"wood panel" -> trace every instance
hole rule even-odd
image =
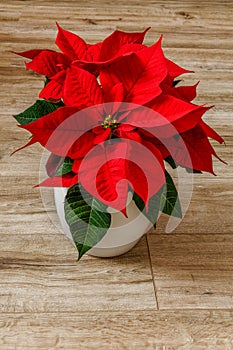
[[[206,309],[233,308],[233,281],[232,234],[199,234],[194,232],[191,234],[170,234],[152,235],[148,236],[152,263],[159,307],[161,309],[190,309],[195,308]]]
[[[233,119],[232,112],[233,66],[232,58],[233,4],[232,0],[204,0],[200,2],[192,0],[117,0],[87,0],[2,0],[0,6],[0,42],[1,46],[0,77],[1,121],[0,126],[1,198],[0,209],[0,348],[4,350],[46,349],[130,349],[143,348],[157,350],[233,350],[233,315],[232,202],[232,143]],[[217,177],[209,174],[195,175],[191,203],[181,224],[171,234],[165,234],[167,219],[165,215],[160,217],[157,230],[144,237],[132,251],[121,257],[113,259],[98,259],[86,256],[78,264],[76,250],[50,218],[56,221],[50,200],[47,214],[43,205],[38,189],[32,188],[39,180],[39,164],[43,149],[37,144],[9,158],[11,152],[27,142],[29,134],[17,127],[12,115],[20,112],[33,103],[43,85],[43,78],[29,71],[25,71],[22,58],[11,54],[10,50],[21,51],[37,47],[56,49],[54,42],[56,34],[56,20],[66,29],[75,31],[91,43],[101,40],[115,29],[130,31],[152,27],[146,38],[146,43],[151,44],[163,34],[163,47],[167,56],[186,68],[196,71],[183,78],[184,85],[200,80],[196,102],[216,106],[206,114],[205,120],[224,137],[226,145],[215,145],[218,154],[229,165],[214,161],[214,167]],[[184,191],[184,199],[189,193]]]
[[[151,350],[203,350],[207,349],[212,350],[228,350],[232,349],[233,333],[232,316],[233,317],[232,311],[213,311],[199,310],[174,312],[170,311],[163,312],[159,312],[143,310],[136,311],[129,312],[125,311],[115,312],[109,312],[67,313],[49,313],[5,314],[1,317],[0,324],[1,330],[3,334],[0,338],[0,343],[1,349],[18,349],[22,350],[27,349],[33,350],[40,349],[44,350],[51,349],[102,349],[107,350],[111,346],[112,349],[132,350],[145,348]]]

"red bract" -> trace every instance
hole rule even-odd
[[[124,90],[124,101],[141,105],[144,105],[159,95],[162,91],[160,87],[161,82],[164,80],[168,73],[166,62],[161,47],[161,39],[157,43],[150,47],[146,47],[138,51],[122,57],[108,66],[103,68],[100,73],[100,78],[101,84],[104,90],[109,90],[118,83],[122,83]]]
[[[40,97],[46,100],[62,100],[64,106],[27,124],[20,126],[33,134],[28,145],[38,142],[52,153],[47,165],[49,178],[40,185],[47,186],[70,186],[79,181],[86,190],[97,198],[124,212],[129,185],[130,185],[145,203],[161,188],[165,181],[164,159],[171,156],[177,164],[188,169],[213,173],[212,156],[217,156],[208,139],[212,138],[222,143],[223,139],[202,120],[202,116],[210,108],[191,102],[196,96],[197,84],[190,86],[176,86],[178,76],[191,72],[180,67],[164,56],[161,46],[161,38],[154,44],[148,47],[142,44],[145,35],[148,29],[138,33],[114,32],[102,42],[95,44],[88,44],[77,35],[63,29],[58,25],[57,45],[62,52],[57,52],[50,50],[32,50],[17,54],[32,60],[25,66],[48,78],[48,82],[40,93]],[[62,176],[53,176],[66,156],[72,161],[72,167],[69,173]]]
[[[102,42],[92,45],[87,43],[77,35],[69,31],[62,29],[57,23],[58,31],[56,41],[55,41],[62,53],[50,50],[33,50],[22,52],[15,52],[16,54],[32,60],[32,61],[26,64],[27,69],[31,69],[37,73],[47,76],[49,79],[47,86],[42,90],[39,96],[42,98],[50,100],[56,100],[62,98],[63,85],[66,79],[66,74],[67,68],[73,65],[81,66],[87,70],[98,75],[99,67],[104,66],[110,63],[120,55],[123,55],[132,52],[134,46],[127,46],[130,44],[137,46],[143,42],[145,35],[149,28],[140,33],[129,33],[117,30],[114,32]]]
[[[154,154],[148,150],[145,153],[145,148],[137,142],[132,142],[128,140],[115,139],[104,143],[104,149],[100,146],[95,147],[84,159],[79,168],[79,180],[86,190],[102,201],[107,204],[111,201],[111,206],[124,212],[128,191],[128,180],[134,190],[142,199],[147,206],[149,200],[161,187],[165,181],[163,160],[159,150]]]

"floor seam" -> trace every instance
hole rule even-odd
[[[149,261],[150,269],[152,280],[154,291],[155,296],[156,308],[159,311],[160,310],[158,301],[157,288],[155,284],[154,274],[153,271],[151,258],[149,245],[148,240],[148,236],[146,233],[146,241],[148,253],[148,257]]]

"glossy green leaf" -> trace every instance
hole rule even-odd
[[[41,117],[46,115],[54,111],[60,107],[63,106],[63,102],[55,103],[49,102],[45,100],[37,100],[34,104],[23,112],[17,115],[12,116],[17,120],[17,122],[22,125],[28,124],[36,120]]]
[[[65,200],[65,214],[66,220],[70,228],[71,233],[79,253],[78,260],[90,249],[94,246],[103,238],[111,224],[111,215],[106,212],[107,206],[102,203],[92,196],[82,188],[80,184],[76,184],[68,190]]]
[[[177,190],[173,181],[171,177],[167,171],[165,172],[166,180],[166,185],[162,194],[161,201],[161,205],[160,209],[162,212],[175,217],[182,218],[182,212]]]
[[[158,217],[159,211],[161,207],[162,194],[164,189],[164,187],[162,187],[156,194],[149,199],[148,208],[146,211],[145,204],[141,198],[135,193],[134,192],[133,199],[134,201],[139,210],[143,213],[154,226],[155,228]]]
[[[151,222],[156,229],[156,224],[160,210],[161,212],[177,217],[182,218],[182,213],[177,191],[174,183],[171,177],[167,171],[165,173],[166,183],[155,195],[150,198],[147,211],[145,207],[145,204],[141,198],[134,192],[133,199],[137,207]]]
[[[61,176],[68,173],[72,171],[73,160],[67,157],[57,170],[56,169],[55,176]]]

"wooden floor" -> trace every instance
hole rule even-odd
[[[0,350],[68,349],[89,349],[228,350],[233,349],[233,217],[232,154],[233,108],[232,103],[233,81],[233,1],[229,0],[176,0],[93,0],[89,1],[81,0],[1,0],[1,59],[0,63],[1,133],[1,161],[0,306]],[[98,259],[86,256],[77,264],[75,248],[50,220],[43,206],[39,190],[31,187],[38,182],[39,164],[42,150],[38,144],[9,158],[10,153],[25,142],[28,134],[17,127],[12,115],[20,112],[33,103],[43,83],[42,78],[25,71],[22,59],[12,54],[8,50],[22,51],[32,48],[55,48],[56,20],[65,28],[76,32],[90,42],[99,41],[116,28],[128,31],[141,30],[148,26],[152,27],[146,38],[146,43],[151,44],[163,33],[163,45],[166,55],[187,68],[195,70],[195,75],[189,75],[184,81],[194,82],[201,80],[197,102],[216,106],[206,114],[206,120],[225,138],[226,146],[215,145],[218,153],[229,165],[214,161],[217,177],[203,174],[195,176],[194,191],[190,207],[180,226],[170,234],[164,233],[167,220],[165,216],[160,218],[157,231],[149,234],[128,254],[115,259]]]

